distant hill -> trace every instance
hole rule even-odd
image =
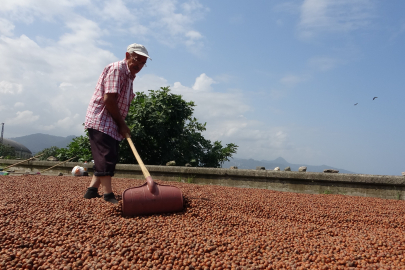
[[[10,138],[9,139],[19,143],[25,146],[34,154],[39,152],[45,149],[50,147],[55,146],[59,148],[65,148],[71,142],[73,138],[77,137],[78,136],[71,135],[66,137],[49,135],[48,134],[36,133],[38,134],[34,134],[20,137]]]
[[[298,171],[298,167],[305,166],[307,167],[307,172],[322,172],[326,169],[331,169],[338,170],[340,173],[355,174],[357,173],[341,169],[330,166],[324,165],[318,165],[295,164],[288,163],[284,158],[280,157],[276,159],[271,161],[262,160],[260,161],[252,159],[245,159],[233,158],[229,161],[225,162],[224,161],[223,168],[228,168],[231,166],[236,166],[240,169],[256,169],[257,166],[265,167],[266,170],[274,170],[274,168],[279,167],[282,172],[285,168],[289,166],[292,171]]]

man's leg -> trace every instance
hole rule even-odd
[[[98,188],[100,184],[100,182],[103,187],[103,190],[104,194],[107,194],[112,192],[111,177],[111,176],[106,175],[108,176],[92,176],[97,180],[92,180],[92,184],[94,181],[94,187]],[[98,186],[97,184],[98,182]]]
[[[98,193],[98,188],[100,185],[100,180],[97,176],[93,175],[91,182],[84,196],[84,198],[89,199],[95,198],[99,198],[101,197]]]
[[[89,186],[89,187],[93,187],[98,189],[101,183],[100,178],[94,175],[93,176],[91,182]]]
[[[97,176],[93,175],[93,177],[91,180],[90,185],[87,189],[87,193],[83,196],[87,199],[98,198],[102,197],[98,194],[98,189],[101,183],[102,187],[103,185],[104,196],[104,200],[105,200],[112,203],[118,203],[118,202],[115,198],[114,194],[112,191],[111,180],[111,176],[108,175],[104,176]]]
[[[108,135],[98,131],[90,129],[88,129],[89,136],[92,153],[95,164],[93,167],[94,173],[93,177],[90,184],[89,190],[95,191],[98,196],[98,189],[101,183],[103,187],[104,195],[104,200],[114,203],[118,203],[112,191],[111,178],[114,174],[115,166],[118,160],[118,154],[119,142]],[[86,197],[87,193],[86,192],[85,199]]]
[[[111,202],[112,203],[117,204],[118,202],[115,197],[114,193],[112,192],[112,188],[111,181],[112,177],[110,176],[98,176],[99,179],[103,188],[104,195],[103,196],[105,201]]]
[[[103,187],[104,197],[103,195],[105,201],[111,202],[115,204],[118,203],[112,191],[111,178],[113,177],[109,176],[97,176],[93,175],[93,177],[89,187],[84,197],[89,199],[98,197],[102,197],[98,194],[98,189],[100,185],[100,183]]]

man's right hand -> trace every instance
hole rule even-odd
[[[122,126],[119,126],[119,133],[125,138],[130,137],[131,131],[125,123],[124,122],[124,126],[120,127]]]

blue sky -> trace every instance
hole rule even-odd
[[[39,133],[63,136],[84,134],[82,125],[88,104],[101,71],[109,63],[123,59],[127,45],[135,42],[146,46],[152,59],[135,79],[134,92],[168,86],[176,93],[196,103],[195,115],[200,122],[207,122],[206,138],[239,145],[236,157],[270,161],[281,156],[291,163],[313,165],[327,165],[352,171],[356,173],[398,175],[405,171],[403,107],[405,84],[405,2],[397,0],[388,1],[366,0],[235,1],[173,1],[116,0],[104,1],[82,0],[2,0],[0,7],[0,121],[5,123],[5,137],[10,138]]]

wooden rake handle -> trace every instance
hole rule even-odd
[[[132,150],[138,163],[140,166],[144,176],[146,179],[146,183],[149,191],[153,194],[156,192],[157,188],[155,183],[150,175],[138,153],[129,135],[130,134],[126,134],[126,138],[129,143]]]
[[[146,178],[150,177],[150,174],[142,161],[142,160],[139,155],[129,135],[127,133],[126,138],[134,154],[137,161],[140,166],[144,176]]]

